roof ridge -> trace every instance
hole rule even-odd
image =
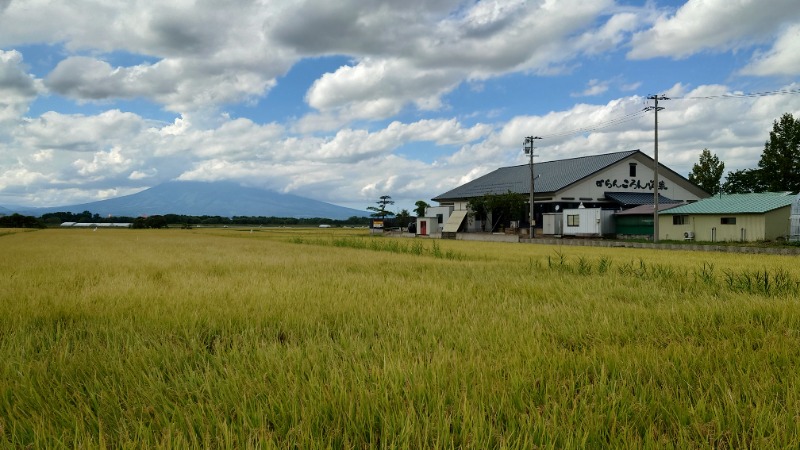
[[[546,161],[542,161],[535,164],[546,164],[556,162],[574,161],[580,159],[597,158],[605,156],[621,154],[631,154],[642,151],[639,148],[630,150],[589,155],[579,156],[568,158],[557,159]],[[528,166],[530,163],[521,164],[510,166],[501,167],[496,170],[499,170],[505,168],[517,167]]]

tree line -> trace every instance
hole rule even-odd
[[[694,164],[688,179],[711,194],[722,192],[728,194],[787,191],[796,193],[800,191],[800,118],[795,119],[791,113],[786,113],[774,122],[756,168],[742,169],[728,172],[726,179],[721,182],[725,164],[707,149],[702,150],[698,163]]]
[[[199,225],[255,225],[278,226],[315,226],[321,224],[328,224],[334,226],[367,226],[370,218],[364,217],[352,216],[347,219],[331,219],[318,217],[310,218],[279,217],[271,216],[235,216],[231,217],[202,215],[198,216],[174,214],[156,215],[138,217],[122,216],[104,216],[88,211],[77,213],[64,211],[44,214],[39,217],[31,216],[26,216],[16,213],[6,216],[0,216],[0,227],[9,228],[42,228],[50,226],[58,226],[65,222],[90,223],[130,223],[133,228],[165,228],[169,225],[181,225],[184,229]]]

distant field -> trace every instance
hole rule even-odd
[[[135,230],[54,229],[0,234],[0,448],[249,448],[800,448],[800,266],[796,257],[554,246],[373,237],[357,229],[231,229]]]

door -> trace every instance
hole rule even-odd
[[[427,235],[427,221],[423,220],[424,221],[420,221],[420,234],[423,235]]]

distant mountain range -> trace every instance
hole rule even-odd
[[[94,202],[74,205],[40,208],[28,208],[20,207],[6,208],[0,207],[0,214],[10,214],[16,212],[21,214],[39,216],[43,214],[62,211],[77,213],[88,211],[102,215],[138,217],[143,215],[176,214],[198,216],[254,216],[277,217],[345,219],[354,216],[363,217],[369,214],[365,211],[361,211],[294,195],[256,188],[243,187],[233,182],[212,182],[172,181],[150,188],[135,194]]]

